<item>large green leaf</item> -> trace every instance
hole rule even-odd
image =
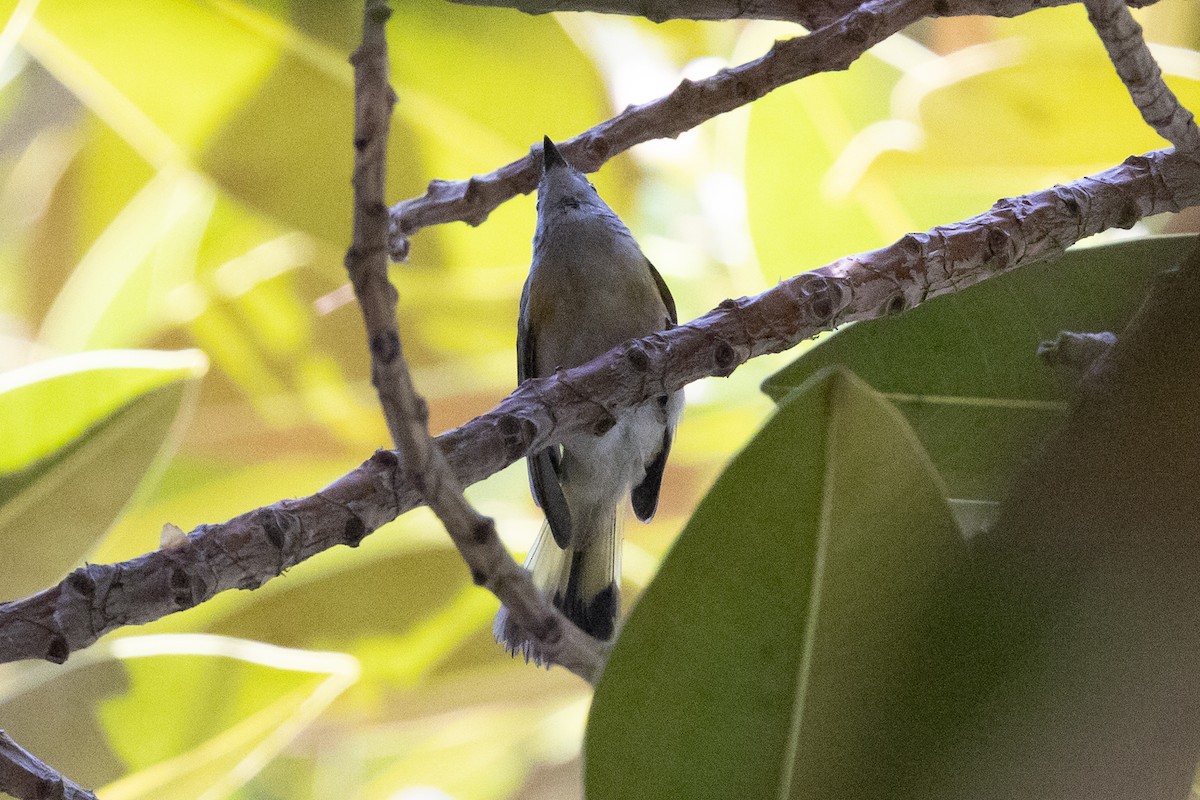
[[[191,634],[129,637],[96,646],[73,658],[68,666],[21,665],[0,675],[0,709],[7,729],[35,753],[85,785],[108,784],[97,792],[107,800],[151,798],[203,798],[213,800],[227,796],[248,780],[358,678],[356,660],[343,654],[295,650],[215,636]]]
[[[6,554],[0,565],[0,596],[11,600],[52,583],[91,551],[154,468],[175,447],[179,422],[190,411],[206,361],[200,352],[95,351],[43,362],[0,376],[0,416],[6,423],[0,430],[0,549]]]
[[[703,502],[624,627],[595,696],[585,746],[588,798],[869,797],[890,794],[935,757],[937,737],[952,723],[956,627],[949,606],[965,588],[966,552],[934,471],[899,413],[877,394],[846,372],[824,372],[790,396],[751,444],[735,459]]]
[[[1194,236],[1140,239],[1072,250],[1056,262],[1032,265],[951,295],[938,298],[896,317],[848,326],[827,337],[764,383],[764,390],[777,401],[828,365],[843,364],[886,395],[907,417],[947,483],[952,497],[996,500],[1004,493],[1015,469],[1027,459],[1062,416],[1071,385],[1036,357],[1037,345],[1063,331],[1121,331],[1141,301],[1154,275],[1174,265],[1193,246]]]

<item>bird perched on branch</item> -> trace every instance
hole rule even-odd
[[[670,328],[678,321],[673,299],[661,276],[641,251],[631,233],[581,172],[573,168],[546,136],[537,203],[538,216],[530,271],[521,296],[517,338],[518,380],[551,375],[556,369],[576,367],[627,341]],[[569,619],[590,635],[605,641],[613,636],[619,608],[622,506],[629,492],[637,518],[647,522],[656,510],[664,467],[684,402],[681,390],[620,413],[613,427],[602,435],[576,434],[527,458],[532,494],[547,518],[525,561],[535,583]],[[537,642],[516,626],[502,606],[494,625],[495,637],[510,651],[545,664]]]

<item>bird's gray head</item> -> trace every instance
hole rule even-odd
[[[616,215],[600,197],[595,189],[582,172],[570,165],[548,137],[544,137],[542,175],[539,183],[537,205],[539,221],[543,223],[567,222],[599,216],[616,220]]]

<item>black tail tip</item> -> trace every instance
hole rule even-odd
[[[590,598],[585,599],[581,597],[569,595],[565,598],[556,595],[554,599],[555,604],[564,614],[569,619],[582,630],[597,639],[604,641],[611,639],[615,631],[615,624],[619,609],[619,593],[615,583],[611,583],[602,590]]]
[[[565,598],[558,592],[553,599],[554,605],[573,623],[582,630],[598,640],[607,641],[613,638],[619,607],[619,591],[615,584],[611,584],[587,601],[577,597]],[[493,622],[493,636],[513,656],[520,654],[527,663],[531,661],[539,667],[549,667],[551,662],[537,641],[532,639],[512,621],[506,607],[502,605]]]

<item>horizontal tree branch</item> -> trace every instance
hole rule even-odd
[[[95,794],[73,782],[20,746],[4,731],[0,729],[0,791],[19,800],[97,800]]]
[[[707,21],[754,19],[796,22],[810,29],[823,26],[851,12],[860,4],[859,0],[736,0],[700,0],[693,2],[678,0],[452,0],[460,4],[511,8],[535,15],[553,12],[593,12],[631,16],[642,16],[655,22],[682,19]],[[937,16],[984,15],[1008,17],[1018,16],[1036,8],[1064,5],[1077,0],[943,0],[931,8]],[[1158,0],[1137,0],[1128,4],[1138,8]]]
[[[729,300],[694,321],[619,347],[586,365],[546,378],[527,381],[493,410],[436,439],[462,485],[482,480],[532,451],[553,445],[572,433],[607,430],[618,412],[707,376],[726,376],[750,357],[783,350],[843,322],[886,316],[1025,265],[1055,257],[1076,241],[1109,228],[1127,228],[1146,216],[1200,205],[1200,163],[1186,153],[1162,150],[1130,158],[1120,165],[1070,183],[999,202],[985,214],[918,234],[910,234],[882,249],[845,258],[787,280],[754,297]],[[114,628],[147,622],[191,607],[228,588],[251,589],[334,544],[357,545],[365,535],[421,502],[420,491],[395,453],[381,450],[360,467],[313,495],[253,510],[222,524],[198,526],[181,544],[120,563],[79,568],[59,584],[27,598],[0,605],[0,663],[35,657],[60,662]]]

